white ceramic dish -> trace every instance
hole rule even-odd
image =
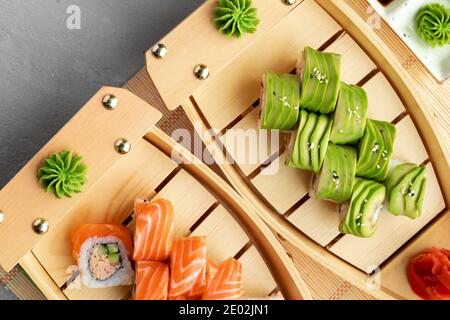
[[[417,13],[421,6],[433,3],[440,3],[446,7],[450,7],[450,0],[397,0],[386,6],[381,5],[378,0],[367,0],[375,10],[389,25],[398,35],[411,49],[417,57],[439,81],[445,81],[450,75],[450,44],[442,47],[431,48],[422,40],[416,31],[415,24],[415,18]]]

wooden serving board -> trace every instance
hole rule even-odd
[[[148,88],[154,84],[159,91],[154,95],[171,109],[182,106],[226,177],[237,191],[254,206],[263,220],[292,245],[309,257],[373,296],[384,298],[417,298],[409,292],[405,276],[406,261],[423,246],[417,245],[430,239],[442,239],[434,245],[450,248],[447,219],[449,215],[448,202],[450,198],[449,157],[450,82],[436,83],[406,47],[381,20],[381,29],[375,31],[370,25],[370,8],[365,1],[347,0],[302,0],[289,7],[277,0],[253,1],[263,22],[256,34],[237,39],[228,39],[217,32],[211,23],[212,9],[215,1],[207,1],[190,17],[160,41],[168,47],[170,53],[163,59],[157,59],[147,52],[147,70],[151,79]],[[307,45],[322,50],[340,53],[343,57],[343,81],[360,85],[367,91],[369,98],[369,117],[394,123],[398,130],[394,158],[421,164],[427,166],[428,182],[423,216],[415,221],[394,217],[383,211],[376,235],[368,240],[339,234],[335,205],[308,197],[310,173],[284,166],[284,142],[271,143],[271,139],[265,139],[272,148],[268,151],[264,142],[258,153],[263,154],[258,163],[249,162],[249,154],[241,154],[250,149],[244,140],[238,148],[232,130],[258,129],[257,119],[261,76],[265,71],[291,72],[302,49]],[[210,66],[211,76],[206,80],[197,80],[191,71],[198,62]],[[381,269],[381,288],[367,286],[368,276],[376,266]],[[230,164],[223,160],[225,156],[240,160]],[[193,29],[200,30],[193,41],[189,35]],[[176,74],[169,83],[163,76],[168,74]],[[224,135],[211,135],[211,129],[219,131]],[[264,174],[278,168],[276,176]]]
[[[270,230],[259,218],[254,209],[243,201],[234,190],[202,163],[155,126],[161,117],[159,112],[127,90],[104,87],[81,110],[0,192],[0,208],[5,215],[0,227],[0,265],[7,271],[19,262],[48,299],[128,299],[131,295],[131,286],[127,286],[104,289],[88,289],[81,286],[76,264],[73,259],[70,235],[78,226],[89,223],[108,223],[130,225],[135,199],[147,199],[166,198],[173,203],[175,214],[175,237],[195,235],[207,236],[208,254],[219,262],[229,257],[234,257],[242,263],[245,297],[257,297],[266,298],[279,293],[287,299],[310,299],[311,295],[284,249]],[[37,182],[36,173],[41,163],[52,153],[68,149],[80,154],[89,168],[88,181],[83,192],[70,199],[57,199],[51,194],[47,194]],[[50,229],[44,236],[34,233],[31,226],[35,218],[42,218],[48,221]],[[114,144],[118,138],[126,138],[131,144],[131,151],[124,156],[115,151]],[[111,93],[119,99],[119,106],[114,110],[108,110],[102,106],[102,99]]]

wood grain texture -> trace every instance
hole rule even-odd
[[[265,297],[269,295],[277,286],[276,281],[275,283],[270,272],[261,256],[255,247],[252,247],[244,253],[239,259],[243,267],[243,279],[244,287],[250,288],[244,292],[246,297]]]
[[[227,37],[216,30],[212,22],[214,9],[218,1],[214,0],[208,0],[188,18],[160,41],[168,48],[168,55],[163,59],[155,59],[150,51],[147,52],[147,68],[166,104],[170,109],[174,109],[195,92],[213,80],[220,71],[226,66],[234,61],[241,51],[256,41],[276,24],[276,23],[303,1],[299,1],[291,6],[286,6],[281,1],[253,0],[253,6],[258,8],[258,16],[261,21],[256,33],[244,35],[241,39]],[[201,63],[210,67],[211,74],[209,79],[201,81],[195,78],[193,72],[195,66]],[[167,75],[178,75],[173,77]]]
[[[194,178],[190,175],[186,171],[182,170],[157,194],[156,199],[161,198],[167,199],[171,201],[174,207],[175,215],[175,229],[174,233],[175,237],[182,237],[190,235],[190,229],[199,218],[215,203],[216,199]]]
[[[52,138],[47,145],[43,147],[17,175],[14,179],[0,191],[0,205],[5,213],[6,219],[0,226],[0,263],[6,270],[10,270],[42,237],[33,232],[31,225],[32,221],[38,217],[47,219],[51,229],[58,224],[73,207],[85,196],[89,193],[98,181],[123,157],[114,150],[114,142],[120,138],[127,138],[133,146],[160,118],[161,114],[152,108],[148,108],[147,104],[124,89],[110,88],[105,87],[98,92],[68,123],[65,127]],[[82,193],[66,199],[56,199],[53,194],[45,192],[38,182],[36,177],[37,171],[44,159],[54,152],[60,152],[64,150],[70,150],[82,156],[84,162],[89,168],[87,175],[87,183]],[[115,94],[120,100],[120,106],[114,111],[106,110],[102,105],[102,99],[107,94]]]
[[[223,206],[219,206],[192,232],[191,236],[207,236],[207,249],[208,257],[217,261],[220,262],[230,257],[234,257],[249,241],[249,240],[246,234],[241,228],[238,223]]]
[[[431,164],[426,165],[427,173],[427,187],[425,195],[423,212],[421,217],[415,220],[412,220],[406,217],[397,217],[391,214],[386,210],[382,210],[379,221],[377,225],[377,231],[373,237],[363,239],[348,235],[345,236],[333,245],[330,250],[338,256],[354,265],[365,272],[370,272],[371,266],[380,266],[385,260],[425,226],[445,208],[445,204],[435,173]],[[444,229],[442,231],[448,235],[448,230]]]
[[[146,199],[154,193],[154,189],[175,169],[176,165],[156,148],[145,141],[141,139],[127,156],[121,159],[108,173],[79,203],[60,223],[50,230],[48,234],[32,249],[34,253],[58,286],[63,285],[71,275],[69,267],[76,264],[71,255],[71,248],[70,235],[77,227],[87,223],[107,223],[120,224],[132,213],[135,199]]]
[[[283,213],[309,192],[309,188],[312,174],[307,171],[289,167],[284,164],[286,152],[281,155],[281,156],[271,163],[268,167],[264,168],[258,176],[251,181],[255,187],[275,208],[279,213]]]
[[[322,246],[325,246],[340,234],[338,228],[339,223],[338,208],[337,204],[330,202],[326,202],[314,198],[310,198],[302,205],[290,215],[287,219],[289,221],[304,233]]]

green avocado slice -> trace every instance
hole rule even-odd
[[[302,89],[300,101],[301,108],[314,112],[319,112],[325,114],[333,112],[336,106],[340,85],[340,77],[341,55],[337,54],[317,51],[310,47],[305,47],[303,54],[302,73]]]
[[[379,183],[373,182],[373,186],[367,198],[367,202],[363,201],[362,216],[359,233],[360,237],[371,237],[375,233],[379,215],[379,211],[381,206],[385,199],[386,191],[385,186]]]
[[[261,128],[269,130],[273,129],[282,130],[290,130],[297,125],[299,115],[300,95],[300,90],[301,86],[300,81],[296,75],[286,74],[278,74],[274,72],[267,72],[263,77],[262,85],[261,104]]]
[[[115,253],[119,252],[119,248],[117,244],[113,243],[109,244],[106,244],[107,249],[109,253]]]
[[[351,191],[353,187],[355,179],[356,157],[356,150],[348,146],[340,146],[330,143],[328,148],[322,168],[315,180],[314,192],[315,198],[333,201],[339,203],[343,203],[351,198]]]
[[[299,119],[299,124],[296,133],[292,134],[288,149],[287,151],[286,164],[291,167],[296,168],[301,168],[300,159],[301,150],[300,145],[300,137],[303,130],[307,122],[309,113],[305,110],[300,110]]]
[[[382,153],[385,148],[384,140],[382,134],[378,128],[374,120],[368,120],[366,129],[361,144],[360,143],[359,156],[357,166],[357,175],[366,178],[371,179],[377,176],[381,168],[380,164],[380,160],[382,156]]]
[[[311,164],[311,170],[316,173],[319,172],[322,164],[323,158],[320,158],[320,147],[322,140],[327,139],[325,136],[329,127],[330,119],[327,115],[320,115],[317,119],[317,123],[312,134],[310,138],[309,144]]]
[[[330,119],[328,126],[322,138],[319,143],[319,166],[317,171],[321,171],[320,170],[323,164],[328,147],[329,143],[329,139],[333,123],[333,120]]]
[[[356,182],[353,191],[351,199],[347,209],[346,215],[343,223],[346,227],[347,232],[342,232],[348,234],[357,234],[356,220],[359,213],[362,200],[362,197],[364,197],[364,192],[367,188],[370,182],[367,180],[359,178],[356,178]]]
[[[300,168],[307,170],[311,170],[311,155],[310,151],[311,149],[310,140],[317,123],[318,118],[317,114],[313,113],[309,113],[307,122],[300,136],[300,140],[299,144],[300,150]]]
[[[420,173],[416,176],[414,180],[410,185],[405,195],[404,194],[405,200],[405,215],[410,218],[414,219],[418,218],[421,214],[421,207],[419,211],[418,204],[421,193],[423,196],[424,192],[421,187],[426,179],[426,171],[424,167],[421,167]]]
[[[367,121],[368,103],[367,95],[364,89],[355,85],[349,85],[342,82],[340,88],[340,92],[334,116],[334,123],[330,138],[331,142],[338,144],[352,144],[357,142],[364,134]]]
[[[386,122],[380,121],[373,121],[375,125],[378,129],[382,135],[384,144],[384,148],[381,152],[381,156],[378,163],[376,167],[377,171],[375,173],[371,178],[380,181],[386,179],[389,169],[389,164],[393,153],[393,149],[396,133],[396,129],[395,125]]]
[[[406,175],[390,192],[388,196],[388,208],[389,212],[395,215],[400,215],[404,214],[405,210],[405,196],[407,193],[410,186],[413,182],[416,177],[423,171],[421,167],[415,169]]]
[[[412,163],[403,163],[396,166],[389,175],[386,181],[385,180],[385,185],[388,193],[396,186],[397,186],[404,177],[413,170],[417,168],[417,165]]]

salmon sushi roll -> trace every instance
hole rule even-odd
[[[147,261],[138,261],[136,264],[136,283],[135,300],[168,300],[169,273],[169,267],[166,263]]]
[[[235,300],[240,299],[243,295],[242,266],[240,262],[235,259],[231,258],[222,263],[219,268],[219,269],[211,281],[209,282],[203,295],[203,300]]]
[[[169,298],[174,298],[180,296],[186,296],[193,288],[197,282],[205,278],[206,268],[206,237],[190,237],[175,240],[173,244],[172,253],[170,263],[171,273],[169,289]]]
[[[206,264],[206,269],[204,275],[205,275],[203,278],[203,272],[193,287],[186,296],[190,299],[198,300],[201,299],[204,292],[208,283],[213,279],[219,268],[219,265],[215,260],[208,258]]]
[[[126,227],[121,225],[101,224],[86,224],[75,230],[71,238],[73,249],[72,253],[75,260],[77,261],[80,272],[83,285],[89,288],[105,288],[124,285],[129,285],[133,284],[134,278],[134,272],[130,261],[133,250],[132,241],[132,234]]]
[[[152,202],[146,202],[142,200],[137,200],[134,207],[135,213],[135,223],[134,248],[133,259],[136,261],[166,261],[169,257],[172,249],[174,230],[174,212],[172,204],[167,200],[159,199]]]

